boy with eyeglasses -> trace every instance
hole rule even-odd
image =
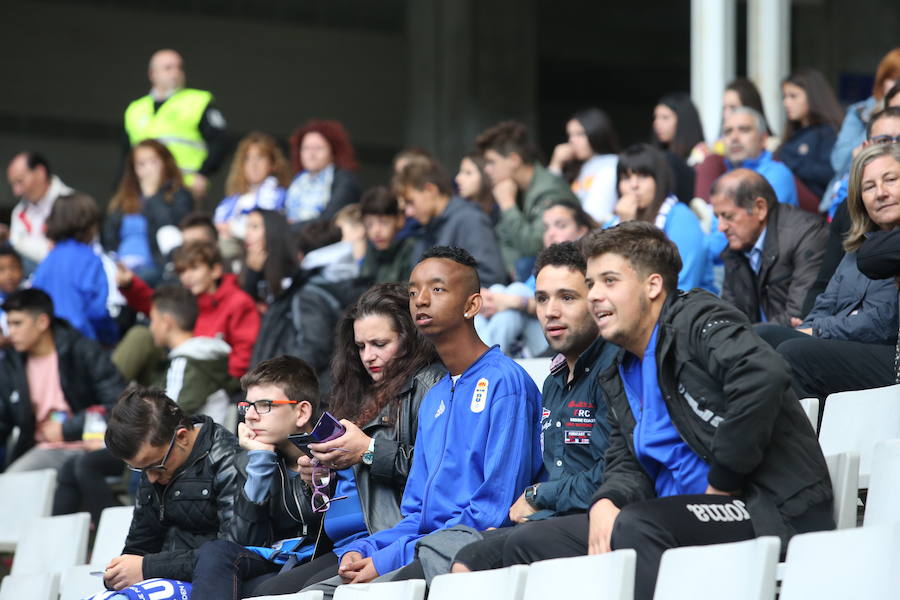
[[[231,524],[231,536],[209,542],[203,546],[194,569],[192,597],[201,598],[240,598],[269,576],[312,556],[322,513],[330,506],[329,498],[324,495],[320,513],[313,509],[310,490],[299,475],[298,461],[302,452],[288,439],[289,435],[309,431],[318,409],[319,388],[315,372],[305,361],[296,357],[284,355],[261,362],[240,380],[247,397],[237,405],[244,421],[239,424],[238,435],[242,451],[236,458],[239,479],[235,501],[235,517]]]
[[[190,581],[200,545],[215,538],[233,539],[232,521],[238,488],[238,472],[234,461],[239,446],[234,435],[205,416],[188,417],[161,389],[136,387],[128,390],[120,397],[109,416],[105,438],[106,445],[112,455],[125,461],[128,467],[141,473],[132,521],[122,555],[113,559],[105,570],[103,581],[108,589],[121,590],[146,579],[159,578]]]

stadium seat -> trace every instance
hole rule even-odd
[[[811,423],[815,431],[818,431],[819,421],[819,409],[820,403],[818,398],[804,398],[799,400],[800,404]]]
[[[339,586],[335,591],[334,600],[421,600],[425,597],[426,585],[425,580],[414,579],[404,581],[348,585]]]
[[[834,508],[833,513],[837,529],[843,529],[857,527],[857,505],[859,485],[859,455],[854,452],[845,452],[839,454],[826,456],[826,462],[831,480],[834,494]]]
[[[121,554],[130,528],[134,507],[130,506],[105,508],[101,514],[91,554],[90,564],[102,567],[106,566],[111,559]]]
[[[895,599],[900,589],[900,570],[896,567],[900,559],[900,525],[884,525],[825,532],[819,532],[795,535],[789,543],[780,600],[845,600],[849,598],[863,598],[867,600],[882,600]]]
[[[858,452],[860,460],[859,488],[868,488],[873,451],[877,442],[896,438],[900,438],[900,384],[886,387],[837,393],[827,396],[819,438],[820,444],[825,455],[830,455],[845,452]]]
[[[775,573],[779,555],[780,541],[777,537],[768,536],[740,542],[678,548],[666,551],[662,557],[653,600],[719,600],[724,597],[733,600],[771,600],[775,595]]]
[[[597,555],[547,560],[533,563],[529,568],[525,589],[524,600],[543,600],[549,598],[579,598],[579,600],[632,600],[634,593],[636,552],[630,548]]]
[[[900,506],[897,501],[900,496],[900,438],[877,443],[875,448],[865,509],[864,526],[896,524],[900,522]]]
[[[247,599],[248,600],[323,600],[323,591],[308,591],[306,592],[298,592],[290,594],[260,596]]]
[[[58,580],[57,575],[39,574],[29,575],[7,575],[0,584],[0,600],[57,600]]]
[[[50,574],[59,575],[72,566],[86,564],[90,517],[90,513],[77,513],[68,515],[35,519],[28,525],[16,550],[11,571],[11,575]]]
[[[63,571],[60,583],[60,600],[79,600],[104,590],[101,578],[91,573],[105,568],[113,558],[121,554],[130,526],[133,511],[133,507],[111,507],[104,510],[101,515],[93,547],[89,564],[72,566]]]
[[[0,513],[0,552],[14,552],[25,528],[35,518],[50,516],[56,485],[56,472],[53,468],[31,472],[0,474],[0,498],[3,498],[3,509]]]
[[[545,379],[550,373],[551,358],[524,358],[522,359],[515,359],[515,362],[525,369],[535,382],[538,389],[541,390]]]
[[[466,573],[440,575],[434,578],[430,587],[429,600],[520,600],[523,596],[528,567],[521,564],[507,568]]]

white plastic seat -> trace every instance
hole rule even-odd
[[[90,573],[100,570],[104,568],[91,565],[79,565],[70,567],[63,572],[60,581],[60,600],[80,600],[104,591],[104,584],[101,576],[93,575]]]
[[[858,452],[860,459],[859,488],[867,488],[871,469],[872,453],[877,442],[891,439],[900,438],[900,384],[886,387],[837,393],[827,396],[819,438],[820,444],[825,455],[837,454],[843,452]]]
[[[544,381],[550,373],[551,358],[521,358],[515,360],[531,377],[534,381],[538,389],[542,390]]]
[[[799,400],[802,408],[812,424],[814,431],[818,431],[819,421],[819,407],[820,405],[819,398],[804,398]]]
[[[859,455],[855,452],[846,452],[835,455],[830,455],[825,457],[832,484],[834,496],[833,514],[837,530],[856,527],[857,521],[857,507],[859,484]]]
[[[91,554],[90,564],[105,568],[114,557],[121,555],[130,527],[134,510],[134,506],[107,507],[101,514]]]
[[[429,593],[429,600],[520,600],[523,596],[528,567],[520,565],[505,568],[468,573],[439,575],[433,579]]]
[[[598,555],[584,556],[548,560],[536,562],[530,565],[525,588],[524,600],[543,600],[549,598],[577,598],[581,600],[632,600],[634,593],[636,553],[630,548]]]
[[[335,590],[334,600],[421,600],[425,597],[426,585],[425,580],[414,579],[403,581],[347,585],[340,586]]]
[[[900,496],[900,438],[877,443],[875,447],[868,492],[865,509],[864,526],[900,523],[900,506],[897,501]]]
[[[900,589],[900,570],[896,567],[900,559],[900,525],[884,525],[795,535],[789,543],[780,596],[780,600],[845,600],[849,598],[857,598],[869,600],[892,600],[896,598]]]
[[[0,600],[56,600],[58,589],[58,576],[45,574],[32,574],[28,575],[7,575],[0,584]]]
[[[3,509],[0,513],[0,552],[13,552],[22,536],[25,528],[35,518],[50,516],[56,485],[57,470],[51,469],[18,473],[0,474],[0,496],[3,500]]]
[[[724,597],[734,600],[771,600],[775,595],[775,573],[779,555],[780,541],[777,537],[768,536],[740,542],[677,548],[663,552],[653,600],[719,600]]]
[[[306,592],[298,592],[290,594],[259,596],[247,599],[248,600],[323,600],[323,591],[308,591]]]
[[[41,574],[60,574],[72,566],[86,564],[90,519],[89,513],[77,513],[69,515],[42,518],[33,520],[26,529],[16,551],[11,571],[12,575]]]

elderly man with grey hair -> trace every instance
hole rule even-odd
[[[742,168],[725,173],[712,186],[711,205],[718,219],[718,228],[727,238],[727,248],[722,252],[725,274],[722,297],[744,312],[752,323],[768,322],[792,327],[804,317],[802,308],[805,297],[816,278],[824,254],[828,233],[821,219],[803,210],[777,202],[773,188],[761,174]]]
[[[765,177],[775,191],[779,203],[798,206],[798,196],[793,174],[787,166],[775,160],[770,152],[765,149],[767,131],[764,117],[757,111],[749,107],[739,107],[725,117],[723,131],[725,142],[725,163],[728,171],[742,167],[756,172]]]

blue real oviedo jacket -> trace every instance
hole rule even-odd
[[[465,370],[454,385],[449,373],[433,386],[421,403],[414,460],[401,503],[402,520],[395,526],[356,541],[347,548],[347,552],[356,551],[371,558],[378,573],[383,575],[413,561],[416,542],[425,535],[441,529],[461,524],[480,530],[507,525],[509,508],[524,488],[535,481],[542,468],[540,437],[541,396],[530,376],[495,345]]]

